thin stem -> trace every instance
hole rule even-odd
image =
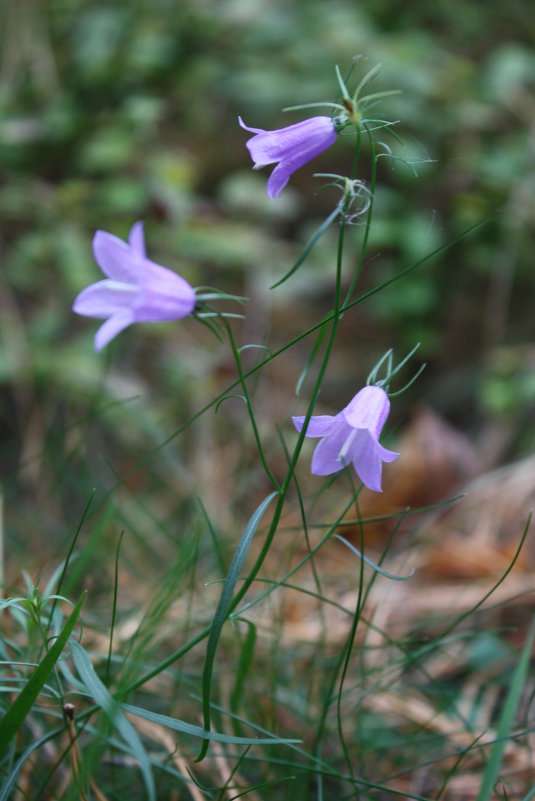
[[[235,361],[240,383],[245,397],[246,404],[258,451],[263,467],[269,479],[275,488],[280,491],[280,486],[271,471],[266,461],[264,452],[255,417],[252,403],[245,380],[240,357],[240,353],[236,345],[232,331],[228,322],[225,318],[222,318],[223,325],[225,326]]]
[[[342,652],[341,657],[341,672],[337,702],[337,723],[339,738],[348,770],[351,776],[353,776],[352,761],[348,750],[343,731],[342,718],[342,708],[343,688],[349,665],[357,631],[362,611],[364,592],[364,560],[362,557],[360,564],[357,601],[351,627],[347,638],[345,647]],[[360,551],[364,555],[364,531],[358,501],[358,494],[354,501],[359,525]],[[351,483],[353,483],[351,475],[349,470],[347,470]]]
[[[229,616],[239,604],[254,581],[270,548],[273,539],[276,532],[286,497],[302,447],[305,437],[307,428],[317,400],[329,362],[341,315],[341,293],[343,254],[346,224],[344,215],[342,215],[337,250],[336,279],[334,305],[332,316],[332,326],[316,381],[312,393],[303,425],[298,437],[286,476],[282,485],[272,521],[262,549],[249,575],[229,606]],[[355,155],[358,157],[358,148]]]
[[[369,196],[370,200],[367,213],[363,239],[358,260],[353,278],[345,298],[344,306],[348,305],[355,289],[363,265],[368,243],[372,220],[375,194],[376,178],[377,160],[374,141],[367,126],[365,127],[371,150],[371,172]]]
[[[115,561],[114,582],[112,608],[112,617],[111,621],[108,654],[106,666],[105,683],[108,688],[110,684],[110,673],[113,648],[113,640],[115,627],[117,607],[118,584],[119,566],[119,555],[123,537],[125,532],[123,528],[120,534],[116,550]]]

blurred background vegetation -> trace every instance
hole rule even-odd
[[[348,316],[322,398],[326,409],[338,408],[350,398],[379,355],[392,344],[400,356],[420,340],[428,368],[416,387],[397,403],[393,421],[404,424],[414,403],[424,401],[472,438],[481,439],[495,424],[506,428],[500,460],[528,454],[535,440],[533,323],[535,219],[535,33],[529,0],[489,4],[382,0],[105,0],[3,0],[1,8],[0,115],[0,426],[9,554],[16,575],[22,565],[58,557],[71,537],[94,486],[105,530],[108,490],[137,465],[137,472],[114,496],[113,520],[139,534],[139,546],[150,560],[158,553],[155,521],[163,539],[180,537],[178,521],[199,516],[191,496],[202,478],[204,503],[228,521],[237,510],[246,518],[251,506],[239,504],[245,491],[266,489],[249,464],[243,410],[225,403],[219,415],[163,447],[182,422],[235,378],[229,350],[194,322],[130,328],[102,355],[95,354],[91,342],[98,323],[72,315],[71,301],[82,288],[101,277],[90,250],[93,233],[98,227],[124,237],[134,221],[144,219],[149,255],[184,275],[194,285],[213,285],[251,298],[239,342],[280,344],[320,318],[332,298],[335,230],[327,234],[299,274],[272,294],[266,288],[285,271],[336,200],[332,189],[320,192],[313,171],[347,172],[352,154],[350,140],[344,139],[293,177],[281,199],[271,203],[264,192],[268,170],[253,173],[238,115],[251,126],[275,128],[301,120],[302,112],[281,113],[284,106],[336,98],[335,63],[345,72],[356,55],[364,57],[355,74],[383,63],[373,90],[401,89],[403,94],[383,102],[385,117],[400,120],[401,156],[415,163],[416,174],[400,162],[380,160],[374,220],[362,288],[372,287],[484,219],[478,230]],[[304,343],[264,373],[266,420],[283,425],[300,407],[293,390],[312,343]],[[357,251],[363,228],[351,231],[349,257]],[[98,553],[99,526],[92,528],[93,554]]]
[[[436,494],[404,489],[408,483],[442,485],[420,456],[445,454],[459,480],[531,454],[535,440],[534,250],[535,246],[535,27],[531,1],[388,0],[0,0],[0,480],[3,486],[6,542],[5,592],[24,592],[21,570],[44,582],[61,564],[89,506],[61,593],[71,598],[88,589],[83,636],[97,655],[108,650],[115,549],[124,530],[119,573],[119,611],[113,644],[124,684],[178,647],[213,617],[229,560],[246,520],[269,490],[241,400],[227,400],[177,436],[180,426],[236,378],[229,347],[193,320],[131,327],[99,355],[92,348],[97,321],[74,316],[71,304],[78,291],[102,277],[90,250],[96,228],[125,237],[135,220],[144,220],[149,257],[183,274],[194,286],[209,285],[248,296],[245,321],[234,325],[238,344],[265,344],[274,349],[319,320],[332,304],[337,230],[330,229],[293,279],[270,293],[269,286],[286,272],[338,198],[313,172],[349,172],[353,151],[347,137],[295,174],[280,199],[270,202],[264,190],[269,169],[253,173],[238,115],[254,127],[277,128],[300,120],[307,112],[281,113],[285,106],[336,98],[335,64],[345,73],[359,54],[354,79],[379,62],[384,64],[372,90],[402,89],[402,94],[383,101],[384,117],[399,121],[401,161],[380,160],[372,232],[360,290],[374,287],[481,222],[473,233],[344,316],[318,408],[330,414],[348,403],[382,352],[393,345],[398,359],[421,340],[419,357],[429,364],[418,382],[394,403],[388,429],[403,437],[400,474],[374,502],[392,503],[392,508],[361,507],[372,515],[436,500]],[[498,604],[475,617],[473,646],[445,644],[442,665],[425,665],[437,679],[427,682],[408,660],[394,689],[389,664],[404,658],[388,641],[382,663],[364,647],[354,650],[355,686],[368,687],[368,712],[352,699],[346,713],[364,774],[374,779],[446,748],[444,729],[427,730],[471,682],[476,700],[483,686],[501,694],[518,653],[493,631],[526,621],[534,558],[518,581],[513,614]],[[439,545],[430,556],[402,540],[387,556],[399,556],[399,574],[416,564],[417,575],[390,595],[391,611],[378,618],[410,643],[424,641],[462,603],[476,609],[485,592],[474,577],[503,574],[525,525],[524,500],[533,508],[534,460],[529,471],[515,468],[495,478],[433,536]],[[223,705],[309,741],[336,648],[346,639],[350,618],[343,617],[319,646],[317,621],[298,593],[297,600],[263,604],[257,646],[246,688],[232,687],[234,668],[248,641],[239,626],[226,627],[217,670]],[[292,437],[290,414],[302,414],[309,383],[296,399],[295,385],[314,344],[309,337],[270,364],[250,386],[270,467],[279,477],[287,468],[278,436]],[[198,695],[204,650],[198,649],[151,689],[143,703],[160,711],[199,721]],[[335,541],[318,569],[333,598],[353,610],[358,566]],[[267,577],[276,579],[304,553],[301,520],[291,503],[267,562]],[[341,482],[312,506],[314,520],[334,519],[347,499],[347,485]],[[380,686],[428,705],[412,717],[396,706],[373,707]],[[494,512],[507,484],[521,487],[523,502],[508,501],[512,519]],[[319,492],[308,473],[311,448],[304,448],[300,478],[304,491]],[[364,229],[357,223],[348,234],[347,264],[358,252]],[[489,543],[496,518],[510,537],[500,550]],[[411,419],[419,406],[426,436],[411,436]],[[264,351],[243,351],[245,366],[252,366]],[[360,160],[363,181],[370,178],[368,153]],[[438,588],[456,572],[462,583]],[[473,769],[476,792],[482,771],[478,762]],[[493,701],[480,731],[492,721]]]

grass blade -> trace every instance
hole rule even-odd
[[[73,659],[80,678],[96,703],[103,711],[128,745],[132,754],[138,762],[144,781],[149,801],[156,801],[155,785],[150,762],[137,732],[133,726],[122,713],[119,705],[95,672],[89,656],[85,650],[79,643],[73,642],[72,647]]]
[[[206,731],[210,730],[211,713],[210,700],[212,674],[217,646],[223,625],[226,619],[232,598],[233,592],[254,535],[266,509],[271,502],[279,493],[275,491],[268,495],[258,507],[249,520],[236,549],[223,587],[219,603],[214,616],[208,639],[206,657],[202,676],[203,698],[203,711],[204,727]],[[196,761],[202,760],[206,754],[209,741],[205,740]]]
[[[18,777],[25,763],[34,752],[43,745],[65,731],[64,725],[46,733],[46,734],[35,740],[27,747],[13,766],[5,779],[0,786],[0,801],[8,801],[12,798],[11,793],[16,783]]]
[[[230,745],[243,745],[247,746],[256,745],[286,745],[300,743],[302,740],[278,738],[275,734],[268,737],[244,737],[229,735],[207,730],[201,727],[184,721],[127,704],[121,704],[121,709],[149,721],[182,733],[208,741],[213,741]]]
[[[5,751],[9,743],[18,731],[42,689],[60,656],[72,632],[80,614],[86,595],[85,591],[66,622],[61,632],[5,715],[0,723],[0,755]]]
[[[256,626],[251,621],[242,620],[247,626],[247,630],[242,647],[237,667],[233,690],[230,696],[230,707],[232,712],[236,713],[239,709],[242,697],[246,677],[251,667],[256,640]],[[237,728],[235,728],[235,733],[237,733]]]
[[[494,787],[498,777],[506,744],[512,728],[516,712],[525,683],[530,663],[531,653],[535,636],[535,619],[531,627],[518,663],[513,675],[509,689],[498,724],[496,740],[492,748],[484,773],[478,796],[476,801],[490,801],[494,793]]]

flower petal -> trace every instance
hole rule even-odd
[[[340,453],[348,437],[352,433],[350,427],[342,422],[334,426],[331,433],[321,439],[314,452],[311,465],[311,472],[316,475],[329,475],[343,469],[346,465],[351,463],[350,457],[344,461],[339,458]]]
[[[386,449],[377,442],[369,431],[359,430],[350,453],[353,464],[358,476],[363,483],[370,489],[378,492],[382,492],[382,462],[393,462],[400,454]]]
[[[135,306],[135,317],[137,322],[152,322],[176,320],[188,316],[194,310],[196,303],[195,291],[187,281],[171,270],[145,259],[145,271],[140,283],[139,299]]]
[[[281,192],[288,183],[293,170],[288,169],[287,162],[282,161],[275,167],[268,180],[266,188],[268,196],[272,200],[280,195]]]
[[[136,254],[142,258],[146,257],[145,241],[143,227],[143,222],[139,221],[132,226],[129,235],[129,245]]]
[[[95,336],[94,342],[95,350],[99,351],[124,329],[134,322],[132,314],[129,310],[122,310],[110,317],[98,330]]]
[[[335,417],[328,415],[319,415],[310,418],[306,432],[306,437],[323,437],[330,433]],[[305,420],[305,416],[296,417],[294,416],[292,420],[297,431],[301,432]]]
[[[260,129],[247,126],[243,121],[241,117],[241,116],[238,117],[239,123],[239,125],[244,129],[250,132],[257,133],[265,133],[268,132],[264,129]]]
[[[381,492],[382,464],[378,450],[378,444],[373,438],[367,430],[358,430],[349,455],[358,476],[365,486],[372,490]]]
[[[73,311],[81,315],[99,318],[106,318],[124,309],[130,308],[134,302],[138,293],[137,289],[131,285],[107,279],[91,285],[85,289],[78,295],[73,304]]]
[[[98,230],[95,235],[93,241],[93,250],[96,261],[104,274],[114,280],[132,284],[136,284],[143,267],[143,261],[133,248],[117,237],[104,231]],[[135,238],[139,240],[139,233],[134,233]]]
[[[267,191],[269,196],[272,200],[279,195],[288,182],[291,175],[298,169],[325,150],[332,142],[322,143],[308,141],[302,145],[300,149],[289,151],[275,168],[271,174],[267,184]],[[336,131],[334,135],[336,138]]]
[[[325,116],[317,116],[287,127],[271,131],[248,128],[246,130],[255,131],[256,135],[247,141],[246,145],[256,165],[262,166],[289,158],[293,154],[308,152],[311,154],[303,158],[302,164],[329,147],[336,139],[337,133],[331,119]]]
[[[378,440],[390,410],[390,402],[387,394],[381,387],[375,386],[366,386],[358,392],[342,412],[348,424],[355,428],[362,429],[367,429],[372,432],[376,439]]]
[[[383,462],[391,463],[400,456],[399,452],[390,451],[378,443],[377,446],[380,457]]]

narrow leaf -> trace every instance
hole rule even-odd
[[[334,535],[336,539],[340,540],[344,544],[356,555],[361,559],[376,572],[384,576],[385,578],[396,581],[406,581],[410,579],[414,576],[414,569],[411,569],[410,573],[404,576],[395,575],[387,571],[360,552],[356,547],[344,538],[339,535]]]
[[[498,778],[507,741],[514,723],[515,714],[525,685],[530,663],[531,653],[535,636],[535,619],[531,627],[518,663],[513,675],[510,686],[499,721],[496,736],[484,773],[478,796],[476,801],[488,801],[494,796],[494,787]]]
[[[268,737],[243,737],[223,734],[218,732],[208,731],[201,727],[184,721],[127,704],[121,704],[121,709],[136,716],[179,732],[208,741],[213,741],[230,745],[287,745],[302,742],[299,740],[279,738],[275,735]]]
[[[55,737],[64,733],[64,726],[62,726],[46,733],[46,734],[30,743],[13,766],[9,773],[0,786],[0,801],[8,801],[12,798],[11,793],[16,783],[18,777],[25,763],[35,751],[47,742],[51,740]]]
[[[216,650],[222,628],[227,616],[235,586],[238,579],[252,540],[265,511],[273,499],[279,494],[275,491],[268,495],[258,507],[249,520],[236,549],[223,587],[219,603],[214,616],[208,639],[207,648],[202,680],[203,694],[203,709],[204,727],[206,731],[210,731],[211,712],[210,701],[211,683]],[[196,761],[203,760],[209,745],[206,740]]]
[[[301,254],[290,270],[280,279],[269,288],[273,289],[279,286],[292,276],[303,263],[317,242],[341,212],[342,208],[342,204],[340,202],[319,227],[305,246]]]
[[[139,766],[142,773],[149,800],[156,801],[155,787],[150,762],[136,730],[123,714],[119,705],[95,672],[89,656],[85,650],[80,644],[73,642],[72,647],[73,659],[80,678],[98,705],[103,711],[128,745]]]
[[[237,712],[240,705],[243,692],[244,683],[252,662],[256,640],[256,627],[251,621],[243,620],[247,627],[247,631],[244,640],[236,672],[234,686],[230,698],[230,708],[233,713]]]

